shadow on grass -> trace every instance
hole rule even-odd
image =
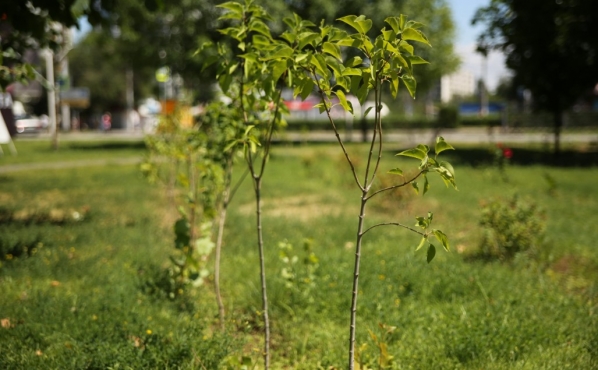
[[[535,165],[541,165],[557,167],[589,167],[598,166],[598,148],[593,148],[586,150],[578,150],[570,149],[562,150],[559,156],[555,157],[554,153],[543,148],[532,148],[512,147],[513,155],[509,162],[514,165],[524,166]],[[467,165],[475,167],[494,165],[494,155],[489,148],[477,147],[478,148],[467,147],[463,148],[458,148],[454,151],[447,151],[442,153],[442,156],[453,165]],[[392,150],[393,155],[399,152]],[[401,148],[400,151],[407,148]]]

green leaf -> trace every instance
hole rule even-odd
[[[391,90],[391,94],[393,98],[396,98],[397,95],[399,90],[399,78],[398,73],[397,73],[394,71],[390,74],[391,78],[391,82],[390,86]]]
[[[360,69],[356,68],[345,68],[342,73],[342,76],[360,76],[362,75],[362,71]]]
[[[355,93],[359,101],[362,106],[366,101],[370,90],[369,87],[369,74],[364,75],[364,79],[363,83]]]
[[[453,166],[448,162],[444,161],[440,161],[438,165],[442,168],[444,168],[452,175],[450,176],[455,177],[455,172]]]
[[[373,108],[373,106],[370,107],[365,110],[365,111],[363,115],[364,117],[368,115],[368,114]]]
[[[344,66],[336,59],[327,55],[326,57],[325,55],[326,65],[334,72],[335,78],[338,78],[337,79],[341,77],[344,69]]]
[[[436,141],[435,147],[435,151],[436,155],[440,154],[442,151],[449,150],[454,150],[454,147],[453,147],[444,140],[444,138],[439,136]]]
[[[382,29],[381,32],[384,38],[387,42],[393,42],[396,38],[396,33],[391,30]]]
[[[270,39],[272,38],[270,32],[270,30],[267,25],[263,22],[259,20],[254,19],[249,25],[249,30],[252,31],[259,33]]]
[[[359,48],[363,45],[363,41],[358,37],[348,36],[344,38],[337,41],[336,40],[336,44],[339,46],[343,46],[350,47]]]
[[[338,20],[347,24],[356,30],[359,34],[365,34],[371,29],[372,25],[372,21],[364,17],[366,16],[361,15],[358,17],[354,15],[350,15],[338,19]]]
[[[399,50],[403,51],[409,54],[409,55],[413,55],[414,51],[414,47],[407,42],[402,40],[399,44]]]
[[[401,175],[401,176],[403,175],[403,171],[399,168],[395,168],[388,171],[389,174]]]
[[[347,67],[354,67],[359,66],[363,63],[363,59],[357,55],[346,60],[344,64]]]
[[[305,60],[307,60],[310,56],[311,55],[307,53],[303,53],[295,56],[295,63],[300,63]]]
[[[393,63],[397,66],[403,67],[405,68],[409,68],[409,64],[408,63],[400,54],[397,54],[393,56]]]
[[[303,32],[299,34],[297,38],[298,46],[299,49],[302,49],[309,44],[313,46],[312,42],[319,39],[321,37],[320,34],[310,31],[308,32]]]
[[[336,81],[336,85],[343,88],[345,92],[346,91],[350,91],[351,84],[351,80],[350,77],[339,76]]]
[[[314,104],[314,108],[318,108],[320,113],[324,113],[325,112],[327,108],[325,103],[319,103],[315,105]]]
[[[292,44],[296,41],[297,35],[290,33],[287,31],[285,31],[280,37],[286,41],[290,44]]]
[[[280,61],[276,61],[271,65],[272,77],[273,81],[278,81],[280,77],[284,74],[287,69],[287,62],[284,60],[278,60]]]
[[[427,238],[426,237],[422,237],[422,238],[420,242],[415,251],[417,251],[422,248],[425,244],[425,243],[427,240]]]
[[[410,40],[426,44],[427,45],[431,46],[428,40],[424,34],[420,31],[416,29],[412,28],[405,28],[401,34],[401,38],[404,40]]]
[[[411,20],[407,22],[405,26],[407,28],[419,29],[425,26],[421,23],[416,21]]]
[[[424,175],[424,184],[423,191],[422,195],[425,195],[428,191],[430,186],[426,175]]]
[[[449,243],[448,238],[442,231],[434,229],[433,232],[436,238],[441,242],[443,246],[446,251],[449,251],[450,247],[449,248]]]
[[[411,64],[412,65],[425,64],[429,64],[429,62],[419,56],[413,55],[409,55],[411,56],[407,56],[407,58]]]
[[[302,100],[304,100],[310,95],[313,90],[314,84],[313,80],[310,78],[306,78],[303,82],[300,95]]]
[[[424,160],[426,158],[427,154],[427,153],[417,146],[416,148],[409,149],[396,154],[396,156],[403,156],[415,158],[420,160]]]
[[[244,135],[244,136],[248,136],[248,134],[252,131],[255,126],[256,125],[248,125],[245,130]]]
[[[283,59],[287,59],[292,57],[294,52],[293,49],[286,45],[280,44],[279,45],[279,46],[275,48],[272,52],[265,55],[265,56],[261,59],[265,61],[282,58]]]
[[[232,75],[228,74],[224,74],[218,79],[219,85],[221,89],[225,94],[228,92],[230,85],[232,82]]]
[[[253,45],[257,48],[267,48],[271,46],[271,42],[268,38],[264,36],[259,34],[256,34],[252,36],[252,41]]]
[[[404,84],[408,90],[412,98],[415,98],[416,85],[416,81],[412,75],[402,75],[401,78]]]
[[[411,184],[414,189],[417,195],[418,193],[419,195],[419,190],[418,183],[416,182],[412,182]]]
[[[243,7],[240,3],[232,1],[230,2],[226,2],[215,6],[217,7],[227,9],[234,12],[239,13],[243,13]]]
[[[432,244],[430,244],[427,251],[427,263],[430,263],[434,258],[436,254],[436,249],[434,245]]]
[[[351,102],[347,101],[346,97],[343,91],[342,90],[338,90],[334,92],[339,99],[341,105],[345,110],[350,112],[353,113],[353,108]]]
[[[339,46],[331,43],[329,42],[324,42],[322,46],[322,51],[334,57],[340,61],[342,59]]]
[[[396,35],[401,29],[401,25],[400,18],[398,17],[388,17],[385,19],[385,23],[389,24],[395,33]]]
[[[318,54],[319,55],[315,55],[311,58],[310,62],[316,69],[316,70],[319,74],[327,79],[330,77],[330,72],[329,72],[324,58],[322,55]]]

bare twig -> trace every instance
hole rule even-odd
[[[331,116],[330,111],[326,104],[326,99],[320,85],[314,72],[312,70],[312,73],[317,84],[318,90],[323,104],[325,104],[325,109],[328,119],[332,126],[336,137],[338,142],[341,147],[347,161],[350,166],[353,175],[356,183],[363,192],[365,188],[359,180],[355,167],[341,138],[338,130]]]
[[[380,193],[402,187],[412,183],[415,180],[425,172],[422,170],[412,178],[402,183],[378,190],[368,196],[367,195],[367,200],[371,199],[371,198]]]
[[[396,226],[404,228],[423,236],[424,237],[428,236],[427,235],[411,227],[404,225],[400,223],[390,222],[386,223],[381,223],[374,225],[363,231],[361,235],[363,236],[364,235],[369,231],[375,228],[382,226]]]

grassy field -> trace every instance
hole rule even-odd
[[[449,235],[452,252],[438,251],[436,259],[427,265],[424,249],[414,253],[418,236],[396,228],[378,228],[366,236],[360,281],[357,348],[364,368],[429,369],[592,369],[598,367],[598,219],[597,164],[589,154],[571,150],[572,167],[540,165],[530,159],[545,157],[540,151],[514,148],[513,163],[501,175],[486,148],[460,148],[451,158],[457,173],[458,193],[433,180],[429,194],[416,196],[412,190],[395,192],[391,197],[380,197],[368,210],[368,222],[397,221],[411,225],[416,217],[434,211],[434,224]],[[180,300],[171,301],[149,289],[167,265],[173,246],[172,225],[178,215],[162,188],[147,183],[136,165],[112,165],[4,173],[0,178],[0,369],[239,369],[243,356],[254,363],[247,368],[261,368],[260,295],[253,200],[249,182],[244,183],[231,205],[224,246],[222,280],[227,316],[226,330],[222,333],[217,326],[217,309],[211,284],[185,292]],[[264,183],[264,219],[274,369],[343,369],[347,361],[349,306],[359,197],[338,147],[329,145],[275,147]],[[479,224],[482,205],[494,199],[508,199],[515,195],[538,205],[545,214],[546,232],[537,248],[508,262],[475,258],[484,231]],[[0,164],[95,158],[142,157],[144,150],[140,143],[68,143],[54,156],[43,143],[21,142],[18,160],[6,156]],[[288,280],[279,251],[283,241],[293,246],[295,280]],[[400,148],[388,144],[384,168],[414,166],[393,156]],[[317,265],[304,263],[306,239],[318,259]],[[393,357],[383,368],[378,361],[384,351]],[[348,147],[353,154],[363,153],[364,147],[357,145]]]

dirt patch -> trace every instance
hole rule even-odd
[[[592,286],[594,286],[598,278],[598,265],[593,261],[581,256],[567,255],[562,257],[549,266],[546,272],[548,276],[557,281],[568,291],[572,293],[584,295],[590,291],[593,291]]]

